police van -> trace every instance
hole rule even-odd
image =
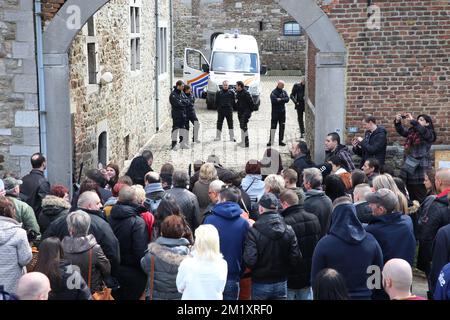
[[[259,107],[260,103],[261,88],[260,73],[265,73],[265,67],[261,68],[259,51],[256,39],[252,36],[248,35],[240,35],[237,31],[233,34],[220,34],[214,41],[210,60],[208,61],[200,51],[190,48],[185,49],[183,73],[185,82],[191,86],[196,97],[201,98],[206,98],[207,109],[215,109],[215,98],[217,91],[221,89],[223,81],[228,80],[231,89],[235,89],[236,81],[242,81],[251,95],[256,106]]]

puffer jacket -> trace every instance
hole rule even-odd
[[[182,295],[182,294],[178,292],[176,284],[176,279],[178,272],[178,268],[181,263],[188,255],[190,251],[188,246],[190,245],[188,240],[184,238],[176,239],[167,238],[163,237],[159,237],[156,241],[150,244],[145,255],[141,260],[141,266],[143,270],[148,276],[148,280],[146,294],[146,298],[150,299],[151,257],[154,257],[153,290],[153,300],[180,300]]]
[[[32,253],[31,248],[28,242],[26,232],[16,220],[6,217],[0,216],[0,286],[4,286],[4,291],[11,293],[15,293],[17,284],[22,274],[23,267],[24,267],[32,260]]]
[[[110,276],[111,268],[110,262],[106,257],[101,248],[97,243],[95,238],[92,234],[85,237],[65,237],[62,242],[62,246],[64,253],[64,258],[73,265],[79,266],[82,275],[89,287],[90,284],[91,292],[101,291],[103,287],[103,279],[104,279]],[[91,264],[91,282],[89,285],[89,253],[92,249]]]
[[[42,202],[42,211],[39,217],[38,222],[41,229],[41,233],[43,234],[50,224],[54,221],[60,217],[68,215],[70,207],[69,203],[63,199],[52,195],[47,195]]]
[[[200,212],[199,203],[197,197],[193,193],[188,190],[184,188],[174,187],[166,192],[175,198],[173,199],[177,199],[177,202],[180,207],[182,212],[185,216],[191,230],[195,230],[199,224],[196,217],[200,217]]]
[[[310,189],[305,194],[304,209],[308,212],[312,213],[317,216],[320,222],[321,226],[321,237],[325,236],[328,232],[331,222],[331,215],[333,208],[331,199],[327,196],[323,190]]]
[[[277,212],[264,212],[251,228],[249,230],[244,245],[243,259],[246,266],[252,270],[252,281],[259,283],[274,283],[286,281],[289,273],[291,269],[298,268],[302,255],[299,249],[297,239],[292,227],[288,226]]]
[[[300,289],[311,286],[310,285],[312,258],[314,250],[320,238],[321,229],[319,220],[316,216],[305,211],[302,204],[298,204],[287,208],[280,213],[287,225],[290,225],[295,232],[302,256],[299,267],[290,271],[288,279],[288,289]]]

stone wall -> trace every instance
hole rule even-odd
[[[211,52],[211,36],[216,33],[228,32],[233,33],[235,29],[239,29],[240,33],[253,35],[257,39],[260,49],[262,65],[267,65],[270,70],[300,70],[304,73],[306,40],[306,36],[283,36],[283,26],[285,22],[294,21],[278,4],[271,0],[260,0],[256,6],[254,1],[208,0],[175,0],[174,4],[175,24],[175,68],[179,70],[183,62],[184,48],[189,47],[201,50],[208,60]]]
[[[130,42],[129,19],[130,9],[128,0],[112,0],[95,15],[97,46],[100,75],[110,71],[114,77],[113,83],[103,85],[88,85],[86,25],[76,38],[70,50],[71,108],[73,115],[74,139],[74,168],[78,171],[80,163],[84,162],[85,168],[95,168],[98,164],[98,138],[103,131],[107,131],[107,162],[115,162],[123,169],[126,160],[133,158],[143,145],[147,143],[156,131],[155,102],[155,69],[156,43],[154,2],[142,1],[141,14],[141,71],[130,71]],[[160,77],[160,100],[159,105],[160,115],[159,128],[168,116],[168,98],[171,86],[169,82],[170,77],[167,73]],[[169,9],[167,1],[160,0],[160,27],[166,26],[168,31],[168,39],[170,39]],[[128,148],[126,145],[127,135],[129,140]]]
[[[35,55],[33,4],[33,0],[5,0],[0,2],[0,177],[7,171],[21,177],[31,170],[30,155],[40,150],[39,135],[37,73]]]

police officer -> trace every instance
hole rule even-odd
[[[293,102],[294,102],[295,106],[295,108],[297,111],[299,127],[300,127],[301,138],[304,138],[305,130],[304,121],[305,101],[304,99],[305,95],[305,79],[306,78],[302,77],[299,83],[294,84],[290,97]]]
[[[241,81],[236,82],[236,92],[238,117],[240,125],[241,133],[241,141],[239,144],[240,147],[249,148],[248,125],[249,119],[251,118],[251,114],[254,109],[254,103],[252,98],[249,92],[245,88],[245,84]]]
[[[218,111],[217,130],[216,137],[214,141],[221,141],[221,133],[224,120],[226,118],[228,126],[230,138],[231,141],[236,142],[234,137],[233,118],[233,109],[236,107],[235,94],[232,90],[229,90],[229,82],[224,80],[222,90],[218,91],[216,95],[216,106]]]
[[[183,92],[184,84],[182,80],[178,80],[175,87],[170,96],[169,100],[172,107],[171,113],[173,121],[172,134],[172,150],[177,150],[177,145],[178,138],[179,136],[180,146],[183,149],[188,149],[186,125],[187,113],[187,108],[189,104],[189,100]]]
[[[280,126],[279,131],[279,146],[287,146],[283,141],[284,137],[286,117],[286,113],[285,104],[289,102],[290,98],[285,90],[283,90],[285,85],[284,81],[279,80],[276,88],[272,91],[271,96],[272,111],[271,118],[271,128],[269,144],[268,142],[267,146],[271,146],[274,142],[274,137],[278,122]]]
[[[194,143],[198,143],[200,142],[198,138],[200,125],[198,118],[196,115],[195,106],[195,97],[193,93],[192,92],[191,86],[186,84],[183,90],[189,102],[189,104],[187,107],[187,114],[186,123],[185,128],[186,126],[187,134],[186,141],[189,141],[188,137],[190,128],[190,123],[191,121],[194,127],[193,136],[193,141]]]

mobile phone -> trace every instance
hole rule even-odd
[[[406,115],[402,115],[401,117],[402,119],[406,119]]]

